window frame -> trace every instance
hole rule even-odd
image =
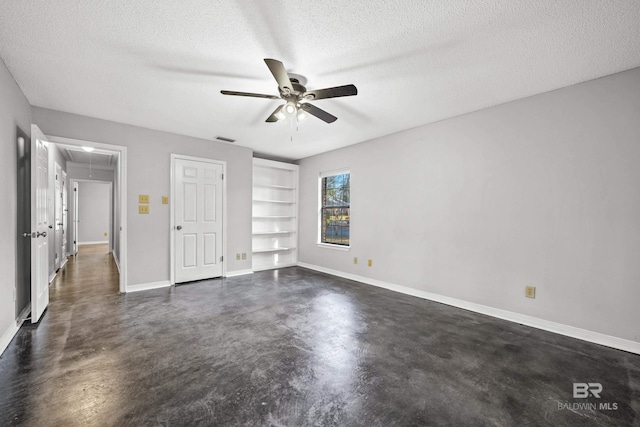
[[[317,221],[318,229],[317,246],[321,248],[325,248],[345,251],[349,251],[351,246],[351,223],[349,220],[349,244],[347,245],[335,243],[323,242],[322,239],[322,230],[323,198],[323,180],[328,177],[346,174],[349,174],[350,185],[349,186],[349,197],[350,201],[348,206],[349,212],[349,217],[351,217],[351,178],[352,178],[350,169],[345,168],[343,169],[332,170],[319,173],[318,182],[318,223]]]

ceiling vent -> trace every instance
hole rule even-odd
[[[229,143],[233,143],[237,140],[220,136],[217,136],[213,139],[220,141]]]

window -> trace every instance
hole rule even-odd
[[[320,243],[345,246],[349,246],[350,242],[350,174],[348,170],[334,174],[321,174],[320,181]]]

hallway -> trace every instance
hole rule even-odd
[[[108,318],[114,318],[109,313],[119,301],[118,287],[119,273],[106,244],[79,245],[77,256],[69,256],[65,267],[59,271],[50,286],[50,303],[38,325],[31,325],[28,320],[18,333],[0,361],[0,425],[22,424],[29,420],[27,424],[52,425],[59,423],[74,425],[83,423],[83,414],[94,412],[100,397],[92,393],[91,403],[84,400],[91,386],[96,391],[102,389],[109,380],[110,372],[98,364],[107,348],[99,347],[100,337],[108,327]],[[72,415],[79,418],[56,417],[59,413]],[[93,382],[101,381],[101,377],[107,381],[98,386]]]
[[[513,425],[637,425],[640,411],[640,357],[635,355],[444,305],[296,267],[122,295],[118,294],[117,271],[111,255],[91,249],[73,257],[51,287],[51,303],[39,326],[23,326],[0,360],[0,425],[55,426],[227,425],[266,426]],[[603,399],[572,399],[572,382],[601,382]],[[615,403],[617,409],[576,411],[558,405]]]

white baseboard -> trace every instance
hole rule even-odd
[[[49,279],[49,284],[51,284],[55,278],[56,277],[57,271],[54,271],[54,272],[50,274]]]
[[[229,278],[230,277],[240,276],[243,275],[253,274],[253,270],[249,269],[244,269],[246,270],[242,270],[230,271],[226,272],[225,277]]]
[[[121,275],[120,264],[118,257],[117,257],[115,252],[112,252],[112,256],[116,265],[119,275],[120,273]]]
[[[20,328],[20,324],[12,321],[9,327],[5,331],[0,338],[0,357],[9,345],[16,334]]]
[[[399,285],[348,273],[302,262],[298,262],[298,266],[348,279],[417,297],[441,303],[486,315],[547,331],[633,353],[640,354],[640,342],[633,341],[571,326],[483,305]]]
[[[64,267],[68,261],[69,260],[65,257],[63,261],[61,263],[59,268],[61,269],[64,268]]]
[[[170,281],[160,281],[156,282],[146,283],[131,285],[126,285],[126,293],[142,291],[156,289],[161,288],[170,287],[171,285]]]
[[[78,242],[77,245],[87,245],[102,244],[109,243],[109,240],[104,240],[106,241],[92,241],[82,242]]]

